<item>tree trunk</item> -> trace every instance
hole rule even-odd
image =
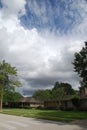
[[[0,110],[2,110],[2,99],[0,99]]]
[[[0,110],[2,110],[3,98],[3,91],[0,96]]]

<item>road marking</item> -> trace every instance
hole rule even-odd
[[[7,125],[5,121],[4,123],[0,123],[1,128],[2,127],[7,129],[5,130],[9,129],[7,130],[16,130],[16,127],[14,127],[8,124]]]

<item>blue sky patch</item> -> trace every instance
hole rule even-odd
[[[29,28],[36,28],[40,30],[45,29],[53,30],[58,31],[58,30],[62,32],[66,32],[65,33],[72,29],[75,25],[81,22],[82,18],[82,16],[80,14],[81,8],[74,7],[74,0],[67,0],[69,1],[65,0],[40,0],[42,1],[38,0],[27,0],[26,7],[25,6],[26,10],[26,14],[21,17],[20,20],[21,18],[21,24],[26,27]],[[81,1],[82,0],[77,0],[76,4]]]

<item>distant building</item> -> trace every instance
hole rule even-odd
[[[79,108],[75,108],[77,107],[73,105],[75,104],[72,103],[72,99],[70,98],[66,98],[62,100],[61,101],[61,105],[60,105],[58,100],[55,99],[54,101],[50,100],[51,101],[46,101],[44,102],[44,106],[45,108],[56,109],[54,108],[58,109],[67,110],[71,110],[75,109],[76,111],[76,109],[83,110],[87,110],[87,88],[80,88],[80,95],[79,104]]]
[[[9,102],[9,101],[4,104],[4,107],[13,108],[27,108],[27,109],[32,107],[36,108],[39,107],[43,107],[44,106],[44,102],[42,102],[38,100],[36,100],[32,97],[22,97],[19,101],[15,102],[11,101],[13,102]]]
[[[24,97],[20,99],[20,101],[22,104],[22,106],[25,106],[25,104],[29,105],[31,107],[43,107],[44,106],[44,102],[34,99],[36,98],[30,97]]]
[[[87,97],[87,88],[85,87],[80,87],[80,97]]]
[[[69,109],[67,110],[72,110],[73,108],[74,107],[70,98],[66,99],[64,99],[60,101],[56,100],[46,101],[44,101],[44,108],[55,109],[59,109],[64,110]],[[61,101],[61,105],[60,103]]]
[[[80,109],[83,110],[87,110],[87,88],[85,87],[82,88],[81,86],[80,91]]]
[[[72,102],[71,96],[68,97],[60,101],[59,101],[55,99],[56,100],[44,101],[45,102],[38,100],[34,99],[36,98],[30,97],[23,97],[17,102],[5,102],[7,103],[3,105],[6,107],[15,108],[27,108],[27,109],[31,107],[35,108],[42,107],[40,108],[51,109],[55,109],[70,110],[75,110],[73,109],[77,110],[75,109],[83,110],[87,110],[87,88],[80,88],[80,97],[79,102],[79,106],[77,109],[76,107]]]

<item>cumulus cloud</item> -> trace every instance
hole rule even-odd
[[[26,2],[24,1],[26,0],[20,0],[22,1],[18,0],[11,0],[13,1],[9,0],[1,0],[3,7],[3,9],[1,11],[3,18],[7,19],[6,18],[8,19],[8,17],[13,17],[13,14],[15,16],[19,15],[17,16],[24,14],[25,12],[25,6],[24,6]]]
[[[33,27],[32,29],[26,29],[21,25],[20,20],[20,15],[23,15],[25,12],[26,14],[25,7],[26,2],[23,0],[15,0],[11,1],[7,0],[3,0],[2,2],[3,6],[0,11],[0,60],[6,59],[5,60],[18,68],[19,76],[20,79],[23,85],[22,91],[27,95],[34,92],[36,89],[43,88],[43,89],[48,88],[52,88],[55,82],[58,81],[64,82],[68,82],[72,84],[74,88],[77,88],[79,84],[79,79],[78,77],[73,70],[73,66],[72,64],[74,57],[74,53],[80,50],[83,45],[84,40],[86,40],[86,34],[82,32],[86,32],[87,25],[86,24],[86,19],[83,15],[86,13],[82,12],[81,16],[83,16],[83,18],[82,22],[78,23],[74,26],[73,30],[71,30],[67,33],[62,35],[62,33],[58,30],[59,33],[55,34],[55,33],[48,30],[45,30],[41,32],[38,32],[37,28]],[[44,4],[42,13],[40,9],[40,13],[39,8],[35,0],[33,4],[35,7],[34,11],[37,10],[39,10],[36,12],[39,17],[40,17],[43,12],[44,16],[46,12],[45,4]],[[83,3],[81,7],[82,9],[86,5]],[[78,6],[76,7],[80,6],[81,4],[82,3],[76,5]],[[74,7],[72,5],[72,11]],[[86,9],[83,10],[86,11]],[[85,31],[84,30],[85,27]]]

